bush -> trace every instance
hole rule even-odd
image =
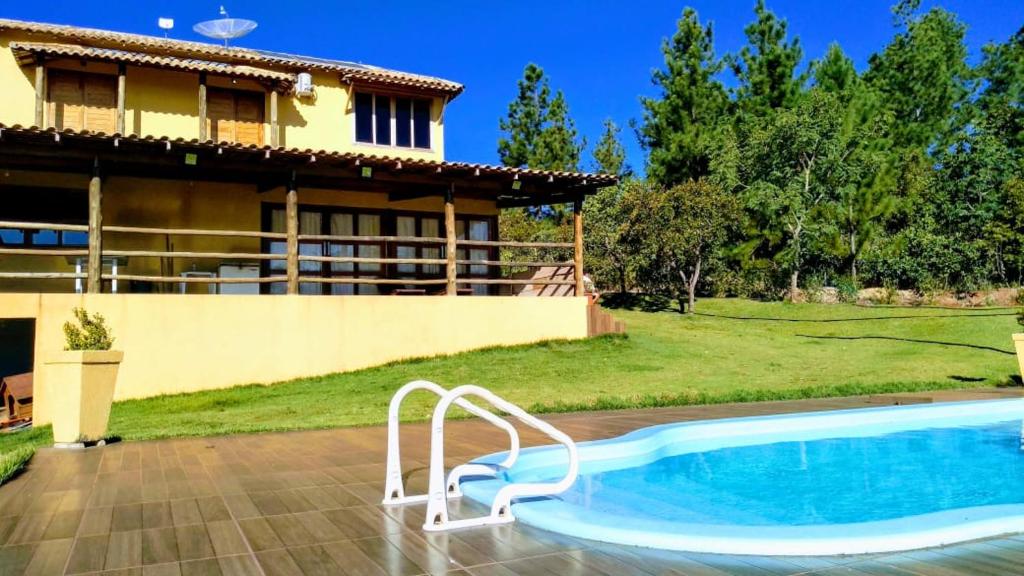
[[[114,340],[103,316],[99,314],[89,315],[85,309],[77,307],[72,310],[79,324],[68,321],[63,326],[66,341],[65,350],[71,351],[94,350],[110,350]]]
[[[847,276],[842,276],[836,279],[835,284],[837,291],[837,297],[840,302],[845,303],[857,302],[859,288],[856,281]]]
[[[1020,307],[1017,314],[1017,323],[1024,327],[1024,288],[1020,288],[1022,289],[1018,289],[1016,296],[1016,302]]]

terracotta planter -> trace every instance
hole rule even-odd
[[[46,380],[51,401],[54,441],[57,446],[84,446],[101,440],[105,437],[119,366],[123,357],[122,351],[64,351],[53,354],[46,362]]]
[[[1013,334],[1013,338],[1016,350],[1019,367],[1022,379],[1024,379],[1024,333]]]

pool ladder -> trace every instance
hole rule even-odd
[[[398,505],[427,502],[425,531],[436,531],[510,523],[515,520],[511,510],[512,499],[556,495],[568,489],[576,480],[579,469],[579,458],[576,444],[569,436],[486,389],[475,385],[461,385],[449,391],[435,383],[424,380],[417,380],[408,383],[398,390],[390,402],[388,418],[388,445],[384,505]],[[568,454],[568,471],[562,479],[556,482],[534,483],[510,483],[499,490],[492,503],[490,513],[485,516],[454,520],[448,517],[447,499],[461,497],[460,480],[468,476],[494,476],[514,465],[520,453],[520,441],[515,427],[505,419],[468,401],[464,396],[476,396],[523,423],[546,434],[566,447]],[[405,493],[401,468],[399,438],[399,416],[401,403],[408,394],[417,390],[428,390],[441,397],[432,415],[429,481],[427,494],[409,495]],[[452,403],[505,431],[510,436],[510,449],[506,459],[495,465],[470,463],[455,466],[445,479],[444,470],[444,424],[447,413]]]

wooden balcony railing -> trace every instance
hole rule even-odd
[[[0,247],[0,256],[75,257],[88,259],[88,269],[84,272],[0,270],[0,279],[19,279],[30,280],[63,279],[89,280],[90,292],[98,292],[100,281],[132,281],[175,284],[222,284],[287,283],[289,293],[295,293],[299,283],[417,286],[448,286],[447,294],[457,294],[451,287],[462,285],[499,285],[578,286],[575,271],[573,279],[542,279],[502,277],[499,270],[511,268],[576,267],[580,264],[575,260],[560,261],[459,259],[451,248],[546,249],[577,249],[576,243],[492,241],[396,236],[368,236],[316,235],[247,231],[100,225],[101,242],[95,242],[90,237],[89,248]],[[106,273],[102,270],[103,259],[124,259],[128,258],[195,259],[266,262],[286,261],[285,274],[238,278],[217,276],[205,277],[138,274],[130,272]],[[103,246],[103,235],[112,233],[137,235],[246,238],[287,242],[287,253],[228,251],[196,251],[101,248],[99,256],[93,254],[93,246]],[[439,246],[444,254],[442,258],[353,257],[298,254],[299,242],[374,243],[383,246],[385,255],[391,244],[423,244]],[[302,275],[301,262],[314,262],[324,264],[428,265],[443,267],[444,274],[436,278],[404,278],[345,276],[340,275],[322,276]],[[11,221],[0,221],[0,229],[47,230],[66,232],[90,232],[90,227],[85,225]],[[484,266],[489,270],[486,276],[458,276],[458,266]]]

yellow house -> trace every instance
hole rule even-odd
[[[527,170],[444,160],[444,119],[463,86],[452,81],[349,62],[75,27],[0,19],[0,318],[34,318],[34,366],[63,346],[60,327],[77,305],[106,314],[125,356],[116,398],[130,398],[349,370],[407,357],[449,353],[477,347],[586,336],[592,315],[583,291],[581,206],[585,196],[615,181],[604,175]],[[514,243],[497,237],[500,208],[558,203],[574,205],[575,240],[567,243]],[[515,258],[517,249],[561,254],[548,263]],[[36,418],[46,422],[47,401],[36,374]]]

